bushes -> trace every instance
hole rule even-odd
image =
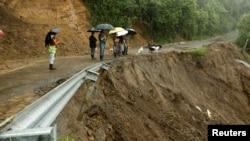
[[[204,56],[208,55],[207,54],[207,48],[205,47],[200,47],[189,51],[187,51],[195,57]]]
[[[249,39],[250,41],[250,14],[246,14],[241,17],[239,22],[237,26],[239,32],[239,36],[236,41],[236,44],[241,47],[244,47],[246,45],[246,48],[250,48],[250,42],[249,42],[246,44],[246,40]]]
[[[83,2],[86,4],[91,14],[90,21],[92,25],[96,25],[100,23],[109,23],[115,26],[128,27],[132,27],[136,23],[140,23],[143,35],[148,35],[149,40],[153,40],[163,42],[172,41],[174,37],[179,36],[187,40],[200,39],[200,37],[205,37],[212,36],[228,32],[234,27],[237,16],[246,11],[240,11],[240,9],[243,5],[245,10],[248,10],[250,6],[247,6],[248,0],[231,1],[221,0],[220,1],[214,0],[146,0],[125,0],[121,1],[107,0],[84,0]]]

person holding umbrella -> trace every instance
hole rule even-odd
[[[124,37],[124,55],[128,55],[128,50],[129,44],[129,40],[126,34]]]
[[[102,62],[104,55],[105,48],[107,37],[106,39],[106,35],[105,35],[103,30],[101,30],[101,32],[99,34],[98,38],[100,42],[100,59]]]
[[[115,59],[118,55],[119,51],[119,38],[117,36],[113,36],[113,51],[114,57]]]
[[[45,46],[47,47],[49,54],[49,69],[52,70],[56,70],[53,65],[54,65],[55,56],[57,48],[57,46],[59,43],[60,42],[56,40],[56,34],[59,32],[60,28],[58,27],[54,27],[56,28],[51,29],[47,34],[45,38]]]
[[[89,43],[91,51],[91,57],[92,59],[96,59],[94,56],[95,52],[97,39],[96,38],[94,35],[95,32],[91,32],[91,36],[89,38]]]
[[[52,36],[52,40],[51,38],[50,42],[48,46],[49,58],[49,69],[52,70],[56,70],[55,66],[54,68],[55,53],[56,55],[57,46],[59,43],[59,41],[57,41],[55,36],[57,35],[50,35]]]

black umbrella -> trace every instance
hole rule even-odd
[[[134,35],[138,33],[134,30],[135,29],[130,28],[125,29],[128,31],[127,35]]]
[[[102,24],[100,24],[95,27],[95,29],[100,30],[111,30],[115,28],[110,24],[104,23]]]
[[[93,27],[89,29],[88,28],[87,32],[100,32],[101,30],[100,29],[96,29]]]

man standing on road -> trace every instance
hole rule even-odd
[[[106,37],[103,30],[102,29],[98,37],[100,42],[100,59],[102,62],[104,55],[105,48],[106,42]]]
[[[94,32],[92,32],[90,38],[89,36],[89,41],[91,52],[91,58],[93,59],[97,59],[94,57],[96,46],[96,42],[97,40],[95,36],[94,37]]]

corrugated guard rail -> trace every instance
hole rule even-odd
[[[99,74],[97,71],[100,69],[108,70],[108,65],[104,63],[98,63],[94,65],[89,67],[88,67],[76,74],[66,81],[49,92],[45,95],[28,106],[15,116],[11,123],[4,128],[4,129],[0,131],[0,141],[34,141],[38,140],[47,141],[56,141],[56,126],[50,127],[53,122],[61,111],[69,101],[86,79],[89,79],[95,81],[97,80]]]

